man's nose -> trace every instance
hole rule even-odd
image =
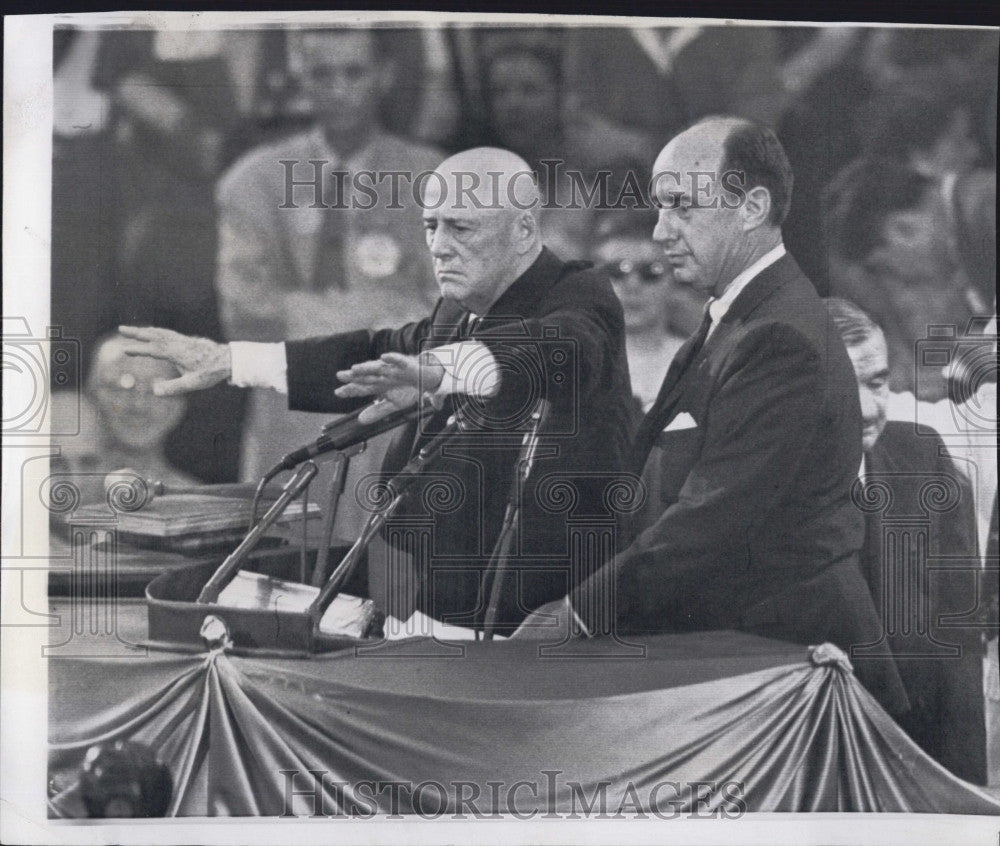
[[[667,210],[661,209],[659,213],[656,225],[653,232],[653,240],[660,244],[667,244],[676,240],[677,234],[672,218]]]
[[[878,401],[874,394],[870,391],[865,389],[860,389],[860,400],[862,416],[865,421],[872,420],[876,418],[878,414]]]
[[[439,228],[434,231],[431,236],[429,242],[429,248],[432,255],[436,258],[448,256],[452,253],[452,245],[450,240]]]

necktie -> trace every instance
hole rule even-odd
[[[685,370],[701,350],[711,332],[714,322],[711,307],[715,300],[714,298],[706,302],[703,311],[703,315],[701,323],[691,339],[691,345],[688,354],[685,358],[683,365]]]
[[[470,340],[473,334],[479,326],[481,319],[476,315],[469,311],[466,315],[464,322],[464,326],[460,336],[462,340]]]
[[[321,209],[322,222],[319,230],[312,284],[313,290],[322,291],[331,288],[338,288],[343,290],[347,288],[346,271],[346,253],[349,230],[348,210],[339,206],[345,205],[342,198],[338,203],[333,199],[328,199],[327,203],[334,203],[336,207]],[[327,193],[323,196],[333,198],[337,189],[333,186],[327,186]]]

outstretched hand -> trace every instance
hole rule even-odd
[[[374,422],[397,410],[412,407],[420,401],[421,393],[433,391],[439,386],[444,376],[444,369],[436,361],[395,353],[385,353],[377,360],[360,363],[337,373],[337,378],[346,383],[335,391],[338,397],[348,398],[370,396],[376,397],[376,401],[359,415],[359,422],[366,424]]]
[[[166,329],[151,327],[119,326],[119,333],[127,340],[124,346],[125,354],[135,356],[146,356],[167,361],[174,365],[181,374],[178,378],[153,382],[153,393],[158,396],[170,396],[209,388],[228,379],[231,374],[231,357],[229,345],[217,343],[208,339],[188,336]]]

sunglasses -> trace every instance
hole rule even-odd
[[[604,268],[613,279],[618,280],[623,279],[634,273],[638,274],[642,282],[649,284],[657,283],[663,280],[667,272],[667,268],[662,262],[658,261],[639,263],[625,259],[620,261],[607,263]]]

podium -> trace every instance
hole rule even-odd
[[[213,615],[226,624],[234,653],[251,653],[256,655],[297,656],[335,651],[354,645],[358,641],[352,637],[327,635],[317,630],[312,617],[301,612],[267,608],[239,608],[198,602],[198,596],[218,567],[213,561],[159,575],[146,587],[146,595],[149,638],[148,645],[154,648],[199,652],[205,651],[201,632],[206,616]],[[270,550],[253,559],[254,572],[273,579],[295,581],[299,578],[300,555],[298,550],[285,548],[281,550]],[[350,546],[331,547],[330,557],[340,563]],[[317,550],[308,552],[308,561],[314,564]]]

